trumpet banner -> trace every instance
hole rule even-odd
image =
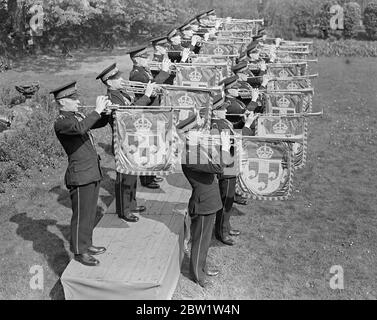
[[[195,113],[200,115],[199,128],[209,130],[210,125],[211,121],[211,115],[212,97],[210,92],[204,91],[191,90],[184,88],[164,88],[162,96],[162,106],[171,106],[188,107],[192,107],[192,108],[176,110],[174,111],[174,115],[173,122],[177,123],[185,120],[192,116]]]
[[[174,85],[179,86],[188,87],[205,88],[209,88],[217,86],[217,85],[220,80],[221,75],[219,71],[216,67],[209,66],[205,67],[199,66],[176,66],[176,76],[174,80]]]
[[[292,91],[300,89],[307,89],[312,88],[311,81],[311,79],[307,78],[298,79],[290,78],[292,79],[287,79],[271,80],[269,84],[272,83],[273,85],[274,90],[290,90]]]
[[[200,54],[209,55],[214,55],[218,56],[225,55],[225,56],[238,54],[238,47],[234,46],[234,44],[233,43],[225,44],[213,42],[205,42],[207,43],[203,43],[202,48],[201,46]]]
[[[308,65],[306,62],[300,63],[294,64],[278,65],[270,64],[268,67],[267,73],[275,77],[282,78],[296,76],[304,76],[308,74]]]
[[[237,177],[236,191],[245,197],[252,198],[256,200],[284,200],[288,199],[292,191],[292,185],[294,166],[292,151],[292,147],[290,143],[280,142],[267,142],[262,140],[258,141],[249,137],[242,137],[242,146],[240,156],[240,173]]]
[[[219,81],[220,81],[232,75],[232,70],[231,72],[232,64],[233,64],[231,59],[226,56],[192,56],[189,58],[191,63],[196,64],[194,63],[207,64],[217,64],[216,69],[218,70],[219,74]]]
[[[307,140],[308,124],[306,118],[300,115],[294,116],[284,116],[262,115],[258,119],[256,127],[256,136],[260,136],[272,138],[281,138],[283,139],[288,137],[297,139],[297,141],[292,144],[294,166],[296,169],[301,168],[305,165],[306,161],[307,147]]]
[[[170,111],[147,111],[139,109],[135,110],[115,111],[115,115],[114,142],[116,171],[127,174],[138,175],[165,175],[173,172],[178,161],[178,151],[177,142],[175,138],[173,123],[173,113]]]
[[[298,113],[302,113],[311,112],[312,106],[312,95],[309,93],[268,93],[264,95],[265,99],[266,107],[266,114],[283,115],[292,115]]]

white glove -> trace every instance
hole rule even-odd
[[[204,41],[206,41],[206,43],[209,39],[210,33],[205,33],[204,36]]]
[[[95,111],[99,114],[100,114],[105,110],[108,105],[110,105],[110,102],[107,96],[98,96],[96,100],[96,106]]]
[[[188,48],[184,48],[181,54],[182,58],[181,57],[181,62],[186,62],[189,57],[190,53],[190,49]]]
[[[230,135],[229,131],[222,131],[220,135],[222,148],[223,151],[228,152],[230,151],[231,144],[230,139]]]
[[[153,93],[156,86],[156,84],[149,81],[146,87],[145,94],[144,92],[145,96],[150,97],[151,97]]]
[[[272,76],[267,74],[265,75],[263,75],[263,80],[261,86],[266,87],[269,82],[272,78]]]
[[[259,89],[257,88],[252,88],[251,93],[252,97],[252,101],[255,102],[256,102],[259,96]]]
[[[201,40],[201,37],[197,35],[194,35],[191,40],[191,45],[194,46]]]
[[[277,38],[276,37],[275,42],[276,47],[279,47],[281,43],[282,39],[281,38]]]
[[[171,65],[172,64],[170,59],[168,57],[164,57],[163,62],[162,60],[162,65],[161,70],[165,72],[169,72]]]

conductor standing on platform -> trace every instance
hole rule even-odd
[[[92,237],[95,221],[97,204],[100,185],[103,175],[100,167],[100,158],[96,151],[92,135],[90,129],[99,128],[105,126],[108,122],[108,115],[102,114],[109,102],[107,98],[103,96],[97,96],[96,109],[86,116],[78,112],[79,101],[77,95],[76,82],[72,82],[51,92],[54,96],[57,103],[60,107],[60,114],[56,120],[54,126],[55,132],[68,157],[68,166],[65,176],[65,183],[70,193],[73,214],[71,221],[71,227],[70,248],[74,255],[74,259],[85,265],[92,266],[98,265],[100,262],[91,255],[99,255],[107,250],[103,247],[95,247],[92,243]]]

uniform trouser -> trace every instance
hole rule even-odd
[[[136,208],[136,196],[137,180],[137,176],[125,174],[117,172],[116,177],[115,187],[116,209],[116,213],[120,216],[127,216],[130,212]]]
[[[154,182],[154,180],[155,176],[140,176],[140,182],[142,186],[146,186],[153,182]]]
[[[88,247],[92,246],[92,236],[95,222],[97,205],[100,186],[100,182],[98,181],[86,185],[76,186],[69,186],[73,214],[71,220],[71,228],[70,249],[75,254],[81,254],[87,252]]]
[[[216,212],[215,233],[216,237],[222,240],[228,235],[231,228],[230,221],[231,212],[234,200],[235,192],[236,180],[235,176],[231,178],[225,178],[219,179],[219,187],[223,206],[224,207]]]
[[[206,260],[211,240],[215,217],[215,213],[207,215],[197,215],[191,216],[191,248],[190,267],[190,271],[194,278],[194,281],[201,282],[205,279]]]

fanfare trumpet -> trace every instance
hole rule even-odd
[[[184,89],[194,91],[208,92],[221,91],[222,87],[221,86],[209,88],[197,87],[185,87],[163,84],[156,84],[155,87],[155,92],[152,93],[157,94],[157,95],[162,94],[164,88],[167,89]],[[127,92],[135,94],[144,94],[147,86],[147,84],[145,83],[133,81],[124,81],[124,88]]]
[[[280,89],[275,90],[267,89],[259,89],[259,93],[263,93],[266,94],[270,93],[285,94],[305,94],[309,93],[310,94],[314,94],[314,89],[312,88],[304,88],[300,89],[293,89],[295,90],[287,89],[288,90]],[[244,99],[251,99],[252,97],[252,93],[249,89],[238,89],[239,96]]]
[[[218,63],[173,63],[171,64],[170,71],[175,72],[177,68],[175,67],[184,66],[203,67],[208,67],[225,68],[227,67],[227,63],[225,62],[222,62]],[[162,64],[161,62],[151,61],[148,64],[149,68],[154,71],[157,71],[161,69]]]

